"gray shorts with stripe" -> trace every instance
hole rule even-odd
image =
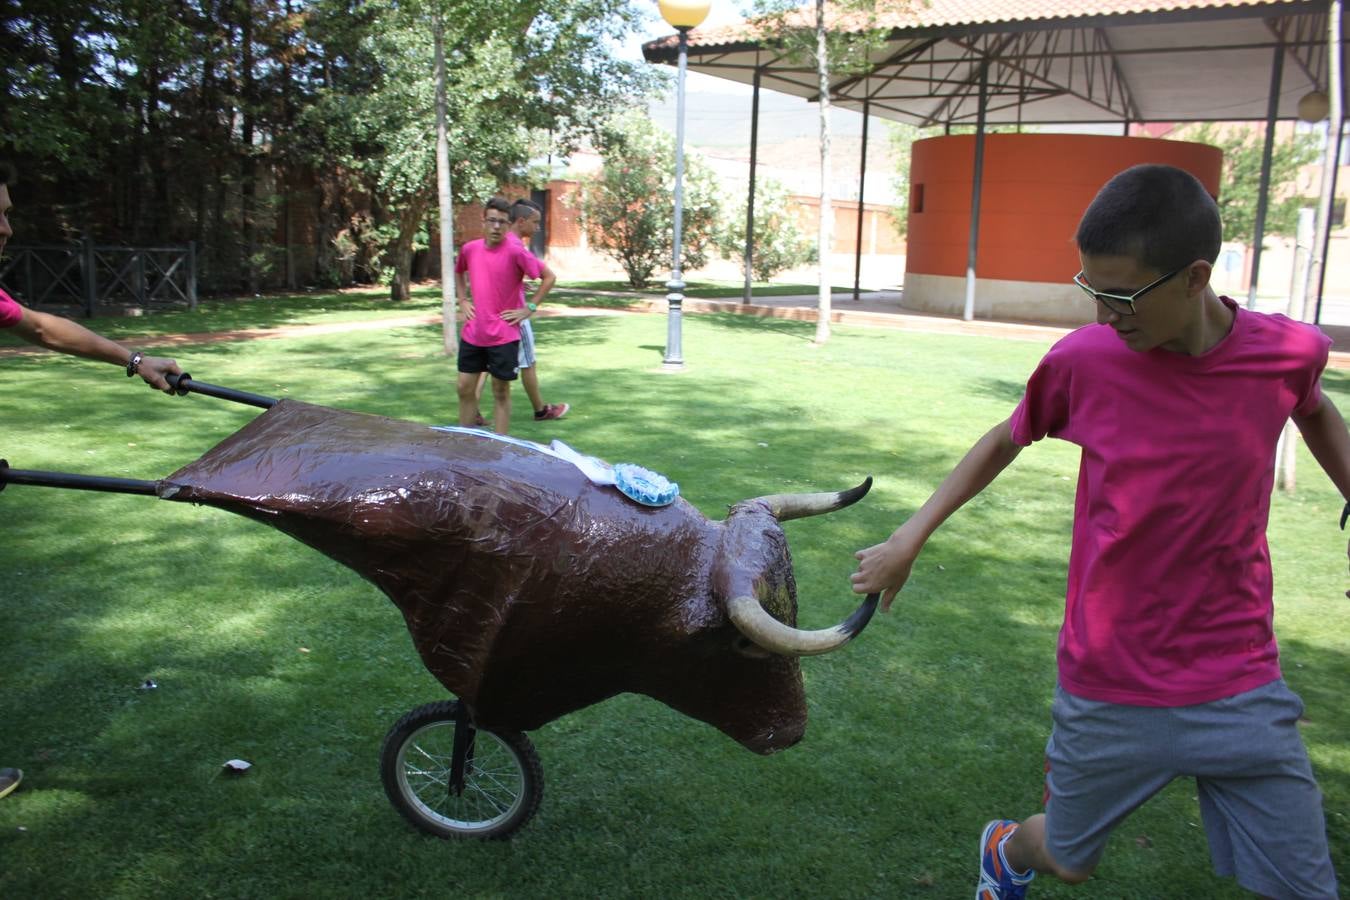
[[[519,368],[532,368],[535,364],[535,353],[532,326],[529,319],[521,320],[519,327],[520,333],[520,344],[518,362]]]
[[[1279,898],[1335,898],[1338,890],[1330,859],[1321,797],[1297,726],[1304,704],[1282,679],[1252,690],[1209,703],[1180,707],[1137,707],[1086,700],[1057,687],[1052,712],[1055,725],[1047,747],[1046,841],[1052,857],[1063,867],[1079,872],[1091,870],[1100,858],[1112,829],[1175,778],[1194,777],[1215,871],[1264,896]]]

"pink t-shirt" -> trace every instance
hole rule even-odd
[[[504,240],[516,243],[532,256],[534,255],[514,231],[508,231]],[[523,281],[520,290],[520,300],[522,306],[526,304],[526,288]]]
[[[1081,454],[1063,625],[1058,642],[1059,679],[1065,690],[1087,699],[1140,706],[1179,706],[1208,702],[1247,691],[1280,677],[1278,650],[1273,631],[1272,576],[1266,536],[1277,439],[1288,416],[1313,412],[1321,401],[1320,379],[1331,341],[1317,329],[1280,316],[1250,312],[1223,298],[1237,312],[1232,330],[1220,343],[1198,358],[1159,349],[1140,354],[1128,349],[1108,325],[1088,325],[1063,338],[1043,357],[1011,419],[1013,441],[1024,446],[1049,435],[1080,445]]]
[[[542,270],[540,262],[528,252],[520,241],[505,239],[493,248],[488,248],[482,239],[465,243],[457,257],[455,271],[468,274],[469,289],[475,312],[474,318],[466,322],[462,332],[462,339],[477,346],[486,347],[495,346],[519,340],[519,328],[501,319],[504,310],[523,307],[521,285],[524,277],[539,278]]]
[[[22,319],[23,313],[22,307],[5,292],[0,289],[0,328],[6,328],[13,327]]]

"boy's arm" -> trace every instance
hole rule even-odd
[[[859,551],[854,556],[860,560],[858,571],[851,577],[852,587],[856,593],[882,592],[882,609],[888,611],[895,596],[907,581],[913,564],[927,539],[953,513],[992,482],[1017,456],[1022,448],[1012,441],[1011,419],[1000,423],[979,439],[921,508],[884,542]]]
[[[544,300],[556,283],[556,275],[547,264],[541,262],[541,282],[532,297],[530,302],[536,305],[542,304]]]
[[[125,367],[130,363],[134,353],[125,347],[86,328],[78,323],[63,317],[24,308],[21,320],[12,327],[11,331],[24,340],[60,353],[106,362]],[[175,360],[143,355],[135,372],[147,383],[160,390],[170,391],[165,375],[182,373]]]
[[[556,282],[556,276],[545,263],[541,263],[540,283],[526,307],[506,310],[501,313],[502,318],[509,323],[516,324],[532,316],[535,310],[531,308],[540,305]]]
[[[468,297],[468,289],[465,274],[457,271],[455,274],[455,289],[461,316],[466,321],[471,320],[474,316],[474,308]]]
[[[1324,393],[1317,408],[1307,416],[1294,416],[1293,421],[1300,431],[1309,450],[1340,492],[1343,498],[1350,498],[1350,433],[1339,411]]]

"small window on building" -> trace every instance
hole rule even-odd
[[[910,213],[922,213],[924,206],[924,185],[921,183],[911,184]]]
[[[1330,228],[1344,228],[1346,221],[1346,215],[1347,199],[1343,197],[1334,198],[1331,211]]]

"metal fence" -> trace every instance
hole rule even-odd
[[[8,245],[6,258],[0,260],[0,287],[20,302],[33,307],[55,304],[72,304],[82,307],[86,316],[94,316],[101,304],[132,302],[139,305],[186,303],[192,310],[197,308],[197,263],[195,242],[176,247],[134,247],[97,245],[91,240],[86,239],[72,244]]]

